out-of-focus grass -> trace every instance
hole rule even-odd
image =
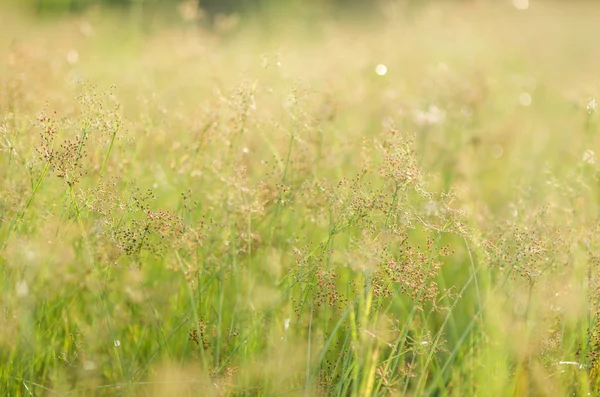
[[[594,51],[600,8],[587,3],[534,4],[523,12],[508,4],[466,3],[409,7],[391,3],[360,25],[355,19],[273,17],[256,20],[222,20],[210,33],[191,23],[143,30],[129,17],[97,9],[72,17],[42,21],[7,9],[0,17],[4,33],[0,37],[0,259],[3,308],[0,329],[0,384],[2,395],[516,395],[596,395],[598,390],[598,118],[600,56]]]

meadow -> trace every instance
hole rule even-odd
[[[0,396],[587,396],[600,395],[600,183],[599,135],[600,67],[600,6],[590,2],[536,2],[527,2],[441,2],[415,6],[405,2],[382,2],[373,14],[333,16],[321,10],[274,9],[260,16],[218,17],[211,29],[197,22],[196,8],[187,3],[171,13],[93,8],[71,15],[41,17],[4,5],[0,14],[0,277]]]

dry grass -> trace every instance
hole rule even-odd
[[[388,2],[371,19],[294,18],[221,21],[217,31],[208,32],[189,22],[138,27],[136,19],[96,9],[77,16],[44,22],[7,9],[0,17],[6,32],[0,39],[0,259],[3,309],[0,326],[0,389],[3,395],[337,395],[597,395],[600,368],[598,178],[600,174],[598,112],[600,56],[593,51],[600,8],[589,4],[537,4],[524,12],[507,5],[473,2],[417,7]]]

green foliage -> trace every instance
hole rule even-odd
[[[33,23],[25,14],[0,13],[7,34],[0,40],[0,274],[2,313],[0,317],[0,395],[121,395],[125,396],[242,395],[330,395],[334,396],[409,395],[597,395],[600,363],[598,177],[598,56],[588,50],[599,28],[589,23],[597,8],[565,5],[522,11],[502,6],[429,5],[416,12],[406,3],[382,3],[377,21],[306,19],[265,16],[261,19],[217,18],[210,32],[188,23],[144,35],[130,25],[131,15],[109,14],[100,9],[46,24]],[[178,9],[183,20],[196,20],[195,7]]]

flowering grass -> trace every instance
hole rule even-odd
[[[0,280],[2,288],[0,327],[0,394],[10,396],[92,395],[149,396],[203,396],[598,395],[600,360],[600,302],[599,149],[598,112],[600,56],[593,51],[600,7],[589,4],[536,5],[526,9],[477,2],[418,6],[387,2],[372,16],[362,19],[264,14],[261,19],[218,18],[212,30],[150,14],[144,19],[97,9],[67,18],[41,20],[5,7],[0,20],[6,32],[0,40]]]

